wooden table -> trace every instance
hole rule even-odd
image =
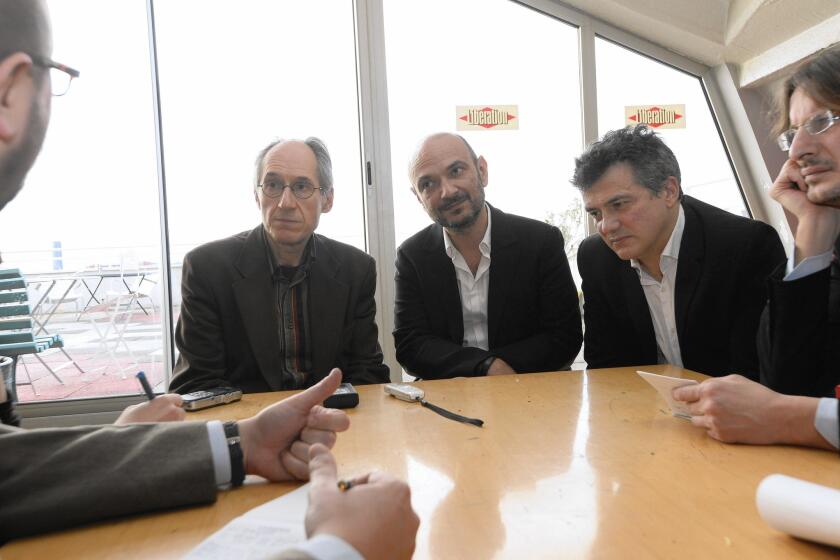
[[[671,416],[663,399],[630,368],[420,382],[430,402],[486,421],[484,428],[453,422],[417,405],[385,397],[381,386],[358,387],[362,404],[350,412],[352,425],[334,447],[343,477],[381,468],[408,481],[413,491],[413,504],[421,519],[415,558],[455,559],[612,558],[835,558],[839,551],[790,538],[764,525],[755,508],[755,490],[762,477],[777,472],[840,488],[840,459],[832,452],[799,448],[729,445],[714,441],[688,422]],[[177,558],[236,516],[295,487],[289,484],[254,484],[235,491],[221,492],[215,505],[132,518],[11,543],[0,551],[1,558]],[[280,393],[246,395],[239,404],[203,411],[190,418],[244,418],[284,396]],[[666,366],[650,366],[647,371],[699,379],[704,376]]]

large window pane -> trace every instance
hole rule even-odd
[[[683,191],[687,194],[736,214],[748,217],[748,212],[704,93],[702,83],[698,78],[656,61],[601,38],[596,38],[596,61],[597,97],[599,136],[611,130],[625,126],[625,106],[685,105],[685,128],[659,129],[659,133],[675,154],[680,165]]]
[[[32,386],[18,386],[21,401],[88,397],[138,392],[133,373],[142,368],[156,385],[162,380],[159,279],[160,239],[156,161],[145,0],[79,0],[74,2],[48,1],[53,26],[55,59],[81,71],[81,79],[75,80],[66,96],[53,99],[51,121],[42,152],[17,199],[4,209],[0,223],[4,268],[17,267],[25,274],[38,335],[58,334],[63,337],[64,350],[51,349],[38,355],[46,366],[32,354],[20,356],[17,371],[18,384],[32,381]]]
[[[504,211],[554,223],[562,228],[573,271],[576,275],[574,251],[584,232],[580,200],[577,191],[567,183],[573,168],[573,158],[582,150],[580,109],[577,28],[507,0],[482,0],[407,2],[388,0],[384,1],[390,128],[395,212],[395,237],[398,244],[431,222],[412,193],[407,175],[407,162],[421,138],[436,131],[456,131],[456,106],[493,105],[518,105],[519,130],[466,131],[461,133],[488,162],[489,178],[486,200]],[[504,23],[497,27],[484,25],[489,22]]]
[[[334,166],[335,204],[331,212],[322,216],[318,232],[364,249],[363,191],[360,158],[353,8],[351,0],[244,0],[233,5],[193,0],[155,3],[170,235],[173,264],[179,263],[185,253],[196,245],[255,227],[261,220],[253,193],[254,160],[258,151],[275,138],[320,137],[330,150]],[[196,21],[196,13],[202,14],[200,26]]]
[[[253,191],[254,161],[257,153],[273,139],[317,136],[327,144],[333,163],[335,202],[332,211],[322,216],[317,232],[365,250],[364,191],[361,160],[356,70],[353,3],[349,0],[243,0],[234,4],[187,0],[173,2],[156,2],[156,18],[171,257],[174,314],[177,319],[180,302],[180,269],[184,254],[197,245],[254,228],[261,220]]]

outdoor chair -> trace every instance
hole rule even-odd
[[[83,374],[82,370],[72,359],[63,348],[63,338],[56,334],[48,334],[40,336],[36,334],[29,304],[25,280],[17,269],[0,270],[0,356],[7,356],[13,359],[13,376],[15,373],[16,365],[19,361],[23,363],[28,382],[18,385],[31,385],[36,395],[38,394],[26,364],[21,361],[22,357],[31,353],[41,364],[59,383],[63,384],[63,380],[56,374],[59,370],[72,364]],[[57,349],[67,358],[67,362],[54,367],[47,364],[39,354],[51,349]]]

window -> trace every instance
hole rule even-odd
[[[160,230],[154,130],[145,1],[129,0],[117,3],[106,0],[87,0],[82,3],[49,1],[55,45],[54,58],[82,71],[65,96],[52,99],[52,116],[44,146],[21,194],[4,210],[0,226],[0,237],[3,241],[3,267],[20,267],[29,285],[28,293],[38,334],[61,334],[65,351],[51,350],[40,354],[48,369],[32,355],[21,356],[17,369],[20,401],[62,399],[136,393],[139,388],[131,377],[139,369],[145,370],[154,386],[163,380],[159,276]]]
[[[395,216],[396,245],[431,223],[410,189],[407,170],[409,159],[422,139],[432,132],[456,132],[456,106],[495,105],[517,105],[519,113],[518,130],[463,131],[462,135],[488,163],[487,201],[504,211],[555,224],[562,229],[573,272],[577,269],[573,255],[585,229],[579,193],[568,182],[573,170],[573,159],[582,150],[577,28],[507,0],[466,0],[452,3],[444,0],[408,3],[397,0],[384,1],[387,54],[388,91]]]
[[[680,166],[684,193],[738,215],[749,216],[748,211],[718,131],[701,82],[698,78],[639,54],[602,38],[595,38],[598,122],[599,134],[625,126],[625,106],[685,105],[685,128],[659,129],[659,133],[675,154]]]

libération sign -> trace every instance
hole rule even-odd
[[[639,106],[625,106],[625,125],[645,124],[653,128],[660,129],[665,129],[686,128],[685,105],[643,105]]]
[[[518,105],[477,105],[473,106],[456,106],[456,129],[460,131],[481,130],[517,130],[519,120]]]

